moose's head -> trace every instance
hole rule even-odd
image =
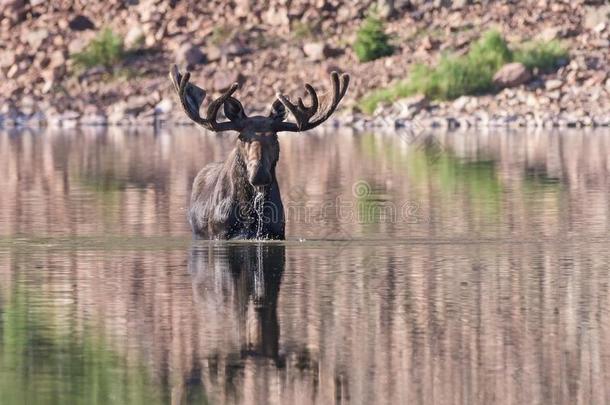
[[[320,109],[320,103],[317,94],[309,83],[305,87],[311,99],[311,106],[306,106],[300,97],[295,105],[283,94],[278,94],[268,116],[247,116],[240,101],[232,96],[239,86],[235,83],[219,97],[210,102],[205,118],[200,116],[199,111],[206,94],[205,90],[189,82],[190,72],[181,74],[175,64],[170,71],[170,76],[183,108],[190,119],[209,130],[217,132],[230,130],[239,132],[237,147],[247,169],[248,180],[253,187],[258,188],[268,185],[273,181],[274,168],[279,158],[279,145],[277,131],[299,132],[311,129],[319,125],[330,117],[347,91],[350,77],[346,74],[340,75],[336,72],[331,72],[332,94],[328,106],[324,109]],[[217,122],[217,113],[222,105],[225,115],[229,121]],[[292,113],[296,122],[285,122],[287,109]]]

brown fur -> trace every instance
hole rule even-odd
[[[279,155],[279,145],[277,133],[281,131],[300,132],[316,127],[330,117],[347,91],[350,77],[346,74],[340,75],[336,72],[331,72],[331,83],[333,87],[329,104],[321,110],[317,94],[310,84],[305,85],[311,100],[311,106],[305,106],[301,98],[295,105],[286,97],[280,94],[274,103],[268,116],[246,116],[241,102],[232,96],[239,84],[235,83],[208,105],[206,118],[200,117],[199,110],[206,95],[206,91],[189,82],[191,73],[181,74],[175,64],[170,70],[170,77],[184,110],[188,117],[209,130],[218,132],[232,130],[240,132],[236,146],[225,162],[211,164],[203,168],[194,180],[189,211],[189,221],[195,235],[206,238],[261,238],[284,239],[284,213],[275,171]],[[221,105],[229,121],[217,122],[217,114]],[[296,119],[296,123],[284,122],[288,109]],[[265,195],[262,199],[253,200],[256,193]]]

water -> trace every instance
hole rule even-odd
[[[257,221],[257,226],[256,239],[262,239],[262,234],[264,223],[263,214],[264,216],[264,199],[265,195],[264,191],[257,190],[254,196],[253,202],[252,202],[254,209],[256,213]]]
[[[610,132],[523,133],[483,132],[419,137],[352,132],[280,135],[281,151],[278,175],[287,217],[287,242],[233,243],[191,241],[186,216],[190,183],[202,165],[226,157],[234,137],[202,134],[191,128],[167,132],[107,130],[74,132],[0,132],[0,400],[0,404],[149,404],[161,403],[266,404],[610,404]]]

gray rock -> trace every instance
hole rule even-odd
[[[544,29],[539,33],[538,38],[539,39],[543,41],[549,41],[557,39],[563,36],[562,35],[563,29],[560,27],[556,26],[552,26]]]
[[[199,47],[198,47],[188,43],[181,46],[177,51],[175,56],[176,62],[179,65],[190,67],[206,62],[206,57]]]
[[[602,33],[607,27],[607,23],[605,22],[601,22],[594,27],[593,26],[593,31],[599,34],[600,33]]]
[[[69,54],[73,54],[81,52],[87,45],[88,41],[84,38],[80,36],[78,36],[78,37],[72,40],[68,43],[68,50]]]
[[[610,20],[610,4],[606,5],[598,6],[585,6],[585,14],[583,19],[582,24],[584,28],[593,30],[597,26],[601,23],[608,23]]]
[[[220,60],[223,55],[223,51],[222,50],[219,46],[213,45],[208,45],[205,50],[205,54],[208,62],[214,62]]]
[[[252,4],[252,0],[236,0],[235,3],[235,10],[234,10],[236,17],[247,17],[251,12]]]
[[[81,124],[86,125],[98,126],[101,125],[107,125],[108,121],[107,117],[104,114],[100,113],[95,113],[91,112],[93,113],[88,113],[82,116],[80,120]]]
[[[14,51],[10,49],[6,49],[6,50],[0,52],[0,68],[9,68],[16,63],[16,56]]]
[[[145,40],[145,34],[143,30],[139,25],[135,25],[129,29],[125,36],[124,41],[125,46],[129,49],[136,49],[141,47]]]
[[[527,83],[531,78],[531,74],[529,70],[521,63],[516,62],[504,65],[493,77],[493,83],[497,86],[502,88],[507,87],[515,87]]]
[[[610,39],[598,38],[600,39],[592,39],[588,41],[588,45],[595,48],[602,48],[602,49],[610,47]]]
[[[36,110],[36,101],[30,96],[27,95],[21,98],[21,106],[20,110],[24,115],[29,116],[33,114]]]
[[[68,25],[71,30],[76,31],[80,31],[91,30],[95,29],[95,25],[92,20],[88,17],[84,15],[77,15],[69,21]]]
[[[462,112],[467,110],[470,105],[476,104],[476,99],[475,97],[467,96],[461,96],[454,100],[451,107],[457,111]]]
[[[284,26],[288,28],[289,22],[288,12],[286,8],[280,7],[269,7],[267,12],[263,13],[262,17],[264,22],[271,26],[278,27]]]
[[[73,128],[78,126],[81,115],[79,112],[69,110],[58,114],[49,113],[48,117],[46,119],[48,125],[52,127],[63,128]]]
[[[429,103],[429,101],[426,96],[420,94],[398,100],[394,103],[393,107],[395,115],[401,118],[408,117],[406,118],[411,118],[417,114],[423,109],[427,107]]]
[[[319,61],[324,60],[327,55],[328,49],[325,43],[321,42],[310,42],[303,45],[303,51],[309,60],[314,61]]]
[[[173,102],[172,100],[168,98],[164,98],[155,105],[154,110],[156,114],[167,114],[171,112],[173,107]]]
[[[470,0],[453,0],[451,6],[452,4],[452,8],[456,9],[460,9],[466,7],[470,2]]]
[[[553,91],[551,90],[556,90],[562,87],[563,83],[561,80],[554,79],[550,79],[545,82],[545,86],[546,90]]]
[[[29,45],[33,50],[37,50],[45,39],[49,36],[49,31],[46,29],[39,29],[37,30],[28,30],[24,36],[24,39]]]
[[[394,0],[378,0],[376,6],[376,11],[377,13],[380,17],[385,19],[390,17],[395,13]]]
[[[54,50],[49,56],[49,63],[48,67],[52,69],[55,68],[62,66],[66,63],[66,58],[63,51],[61,50]]]

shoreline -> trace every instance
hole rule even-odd
[[[422,115],[418,114],[412,117],[408,117],[392,114],[372,116],[357,113],[349,114],[344,112],[329,120],[325,127],[348,128],[359,130],[384,129],[405,130],[415,132],[433,129],[443,129],[448,130],[478,128],[539,128],[550,129],[573,128],[610,128],[610,114],[597,116],[567,114],[539,113],[518,114],[502,113],[490,114],[485,111],[477,111],[468,114],[460,113],[433,114],[428,111]],[[182,111],[178,111],[179,114],[151,113],[131,117],[127,116],[115,121],[102,115],[79,115],[73,112],[59,116],[45,117],[43,113],[36,113],[29,116],[21,115],[5,117],[0,114],[0,129],[38,129],[42,128],[65,129],[84,127],[158,127],[162,126],[179,127],[198,126],[185,116],[181,117]]]

